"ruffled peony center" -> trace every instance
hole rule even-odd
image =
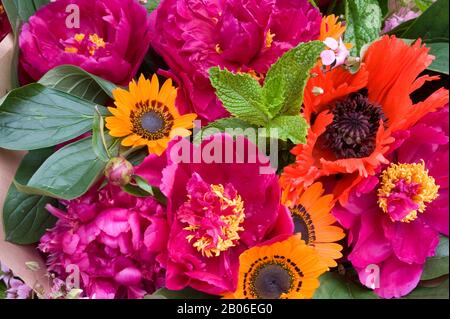
[[[334,117],[332,123],[328,126],[324,135],[326,147],[333,152],[337,159],[362,158],[369,156],[374,151],[376,142],[376,135],[380,125],[380,121],[386,122],[385,116],[381,107],[369,101],[365,95],[361,93],[357,93],[349,96],[344,100],[336,102],[332,112]]]
[[[185,237],[203,256],[210,257],[216,257],[230,248],[236,246],[240,238],[239,233],[244,230],[242,224],[245,218],[244,207],[244,203],[241,197],[232,185],[228,184],[224,186],[220,184],[208,184],[202,180],[198,174],[194,174],[188,184],[188,200],[178,209],[178,219],[185,225],[184,229],[190,233]]]
[[[429,175],[427,170],[423,161],[421,163],[405,164],[391,164],[387,169],[382,172],[380,187],[378,190],[378,203],[381,209],[388,214],[393,222],[399,221],[408,223],[417,219],[418,213],[422,213],[426,210],[426,205],[430,203],[438,197],[439,185],[436,185],[435,179]]]
[[[100,53],[104,53],[106,46],[104,39],[99,36],[95,33],[87,36],[83,33],[78,33],[64,42],[65,52],[70,53],[79,54],[89,56],[96,56],[100,54]]]

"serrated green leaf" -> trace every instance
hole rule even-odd
[[[278,138],[285,141],[289,140],[295,144],[302,144],[306,143],[306,138],[308,130],[308,125],[305,119],[300,115],[291,116],[279,116],[272,120],[267,127],[269,129],[278,129]]]
[[[421,280],[429,280],[440,277],[449,273],[449,241],[448,237],[441,236],[439,244],[436,250],[435,256],[427,259],[421,278]]]
[[[269,121],[270,117],[269,113],[263,102],[262,95],[262,89],[258,81],[249,75],[240,73],[234,74],[226,69],[222,70],[218,67],[214,67],[209,70],[210,79],[212,86],[216,89],[216,93],[226,109],[234,116],[255,125],[263,126]]]
[[[412,23],[405,32],[400,35],[402,38],[415,39],[421,38],[425,43],[442,42],[449,42],[449,0],[438,0],[429,7],[429,8]]]
[[[449,44],[448,42],[442,43],[443,42],[439,42],[435,43],[431,43],[426,46],[430,48],[430,54],[435,56],[435,60],[433,62],[428,68],[430,70],[448,75],[449,73]]]
[[[253,129],[256,133],[257,127],[237,118],[224,118],[211,123],[207,126],[202,129],[199,133],[194,136],[194,143],[199,144],[202,140],[207,138],[216,133],[228,131],[230,135],[234,135],[231,131],[240,133],[242,131],[244,134],[247,129]]]
[[[379,37],[383,19],[381,10],[377,0],[347,0],[346,3],[345,15],[346,15],[347,26],[345,34],[345,42],[351,43],[355,46],[350,50],[352,55],[358,55],[364,45],[373,41]]]
[[[15,150],[32,150],[50,147],[73,139],[87,132],[91,129],[95,108],[95,104],[52,88],[48,88],[40,84],[34,83],[14,90],[8,93],[1,102],[0,107],[0,147]],[[107,114],[106,108],[101,108],[103,114]]]
[[[98,177],[103,173],[106,163],[96,155],[92,147],[92,137],[88,137],[66,146],[49,157],[40,167],[21,191],[25,191],[30,194],[43,195],[60,199],[70,200],[81,196],[96,182]],[[108,139],[108,146],[110,154],[117,154],[119,141],[116,139]]]
[[[57,89],[75,96],[79,97],[97,104],[104,105],[109,99],[113,98],[112,91],[118,87],[114,84],[101,78],[91,74],[78,67],[71,65],[63,65],[55,68],[46,73],[39,81],[39,83],[45,86]]]
[[[206,294],[193,289],[189,287],[182,290],[176,291],[169,290],[165,288],[162,288],[158,290],[151,295],[145,296],[144,299],[218,299],[221,297]]]
[[[263,90],[264,102],[269,109],[272,119],[278,115],[296,115],[300,113],[303,100],[304,89],[310,76],[310,71],[316,64],[319,57],[324,48],[324,44],[319,41],[311,41],[313,42],[303,43],[285,53],[269,70],[266,77]]]
[[[29,195],[21,192],[20,193],[15,184],[12,184],[8,192],[3,209],[3,217],[6,240],[16,244],[32,244],[38,242],[47,229],[53,226],[56,220],[44,207],[48,204],[57,205],[57,200],[48,197],[36,195]],[[31,177],[39,167],[52,153],[52,149],[45,149],[30,152],[24,157],[18,169],[14,179],[16,184],[19,181],[26,184]]]
[[[378,299],[377,295],[374,294],[374,292],[356,283],[350,281],[343,276],[335,272],[328,272],[320,277],[320,286],[316,291],[313,298],[316,299]]]

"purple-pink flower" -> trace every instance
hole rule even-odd
[[[352,248],[348,258],[359,273],[360,282],[369,287],[375,284],[370,265],[376,265],[380,268],[379,287],[374,288],[377,294],[385,298],[397,298],[408,294],[416,287],[420,279],[427,258],[433,256],[439,241],[439,234],[449,235],[448,192],[449,124],[448,119],[449,111],[448,107],[427,115],[409,130],[395,133],[396,142],[392,145],[389,157],[392,163],[382,168],[379,175],[367,178],[351,193],[348,203],[345,207],[338,205],[333,212],[341,224],[349,230],[349,243]]]
[[[163,0],[152,14],[151,34],[153,47],[164,59],[170,69],[170,74],[180,85],[177,101],[177,106],[182,113],[194,112],[207,122],[226,116],[227,112],[216,97],[208,76],[208,70],[215,65],[234,71],[248,72],[261,80],[270,67],[283,53],[302,42],[319,39],[321,16],[319,10],[313,7],[308,0],[231,0],[227,1],[211,0]]]
[[[47,5],[36,12],[23,27],[19,39],[21,53],[20,57],[21,81],[25,83],[39,80],[46,72],[57,66],[68,64],[79,66],[85,70],[119,85],[127,85],[136,73],[150,45],[149,24],[150,20],[146,9],[136,0],[58,0]]]
[[[164,271],[159,261],[161,253],[166,248],[168,229],[165,210],[153,197],[138,198],[122,191],[119,187],[108,185],[99,192],[98,185],[76,200],[65,202],[67,213],[55,207],[49,206],[48,210],[59,218],[56,226],[45,234],[41,239],[39,247],[44,253],[48,254],[47,262],[49,271],[55,272],[59,278],[65,280],[68,275],[72,274],[72,267],[68,273],[66,267],[78,266],[80,273],[80,285],[87,297],[100,299],[109,298],[141,298],[145,295],[153,292],[164,285]]]
[[[200,146],[194,146],[186,140],[181,140],[171,143],[167,151],[167,163],[161,177],[161,189],[168,199],[168,218],[170,229],[166,265],[166,288],[173,290],[179,290],[189,286],[200,291],[217,295],[236,290],[239,266],[239,255],[247,249],[279,235],[289,235],[293,233],[293,222],[287,209],[279,203],[281,194],[277,176],[266,159],[251,142],[242,138],[235,140],[226,134],[218,134],[204,140]],[[160,167],[164,158],[148,157],[141,166]],[[177,159],[180,148],[185,151],[183,160]],[[266,170],[265,174],[261,174],[261,169]]]

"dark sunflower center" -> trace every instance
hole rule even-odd
[[[163,119],[161,114],[157,112],[153,111],[150,111],[142,115],[141,120],[141,127],[151,133],[155,133],[162,129],[164,126],[164,119]]]
[[[288,293],[291,287],[292,281],[292,277],[288,269],[285,268],[281,265],[275,263],[263,265],[258,269],[253,280],[253,284],[255,291],[259,298],[264,299],[278,299],[284,293]]]
[[[381,107],[375,104],[371,103],[365,95],[361,93],[355,93],[346,98],[345,100],[337,102],[332,113],[334,116],[333,123],[328,126],[324,134],[325,144],[335,155],[337,159],[356,158],[361,158],[369,156],[374,150],[376,145],[376,136],[381,120],[386,123],[386,119]]]
[[[133,132],[145,139],[150,140],[156,140],[169,137],[171,131],[174,123],[174,118],[167,106],[157,101],[145,101],[143,102],[139,102],[136,106],[136,110],[130,113],[130,118],[133,128]]]
[[[307,244],[314,242],[316,238],[315,235],[315,230],[314,225],[311,219],[309,214],[303,206],[299,205],[291,209],[291,213],[293,218],[294,223],[295,233],[300,233],[302,238],[305,242]]]

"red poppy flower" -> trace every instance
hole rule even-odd
[[[438,76],[425,75],[418,77],[432,62],[434,57],[428,54],[429,50],[422,45],[420,39],[410,47],[403,40],[386,36],[371,45],[365,54],[361,68],[357,73],[353,74],[341,67],[323,74],[318,67],[313,71],[318,75],[310,79],[305,91],[303,115],[310,125],[307,143],[303,145],[298,145],[291,151],[296,157],[296,162],[285,168],[281,181],[284,189],[293,197],[320,178],[333,188],[334,197],[344,204],[347,200],[349,191],[364,178],[375,174],[378,165],[389,163],[385,156],[394,140],[392,132],[408,129],[427,113],[436,111],[448,102],[448,90],[442,88],[436,91],[423,101],[416,104],[412,102],[410,95],[428,81],[437,80]],[[314,88],[322,88],[324,93],[319,96]]]

